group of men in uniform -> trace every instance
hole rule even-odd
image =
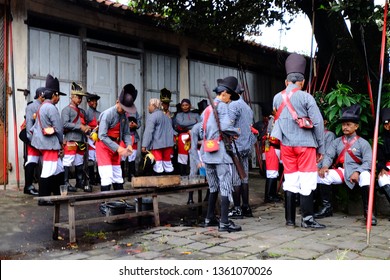
[[[360,105],[353,105],[343,109],[341,119],[343,136],[325,141],[326,131],[323,118],[314,98],[303,90],[306,61],[302,55],[292,54],[286,59],[286,89],[275,95],[273,102],[274,112],[267,128],[265,147],[268,161],[265,194],[266,202],[280,201],[275,191],[280,159],[283,163],[283,183],[286,225],[295,227],[296,205],[298,200],[301,208],[301,227],[319,229],[326,227],[315,220],[332,216],[331,185],[344,183],[352,189],[358,184],[361,189],[364,214],[367,218],[369,186],[371,173],[372,148],[368,142],[356,134],[360,119]],[[42,196],[59,193],[59,185],[66,183],[70,192],[80,188],[87,192],[91,191],[90,185],[84,182],[85,160],[88,160],[89,178],[94,178],[94,164],[97,160],[101,183],[101,191],[123,189],[121,160],[136,153],[139,136],[133,133],[140,125],[140,118],[134,104],[138,92],[132,84],[125,85],[115,105],[101,113],[96,110],[98,96],[85,93],[80,85],[72,82],[70,103],[60,114],[55,106],[64,93],[60,92],[57,79],[48,74],[45,87],[37,89],[35,99],[26,109],[26,120],[27,136],[30,142],[27,146],[26,181],[25,193]],[[187,115],[192,104],[185,98],[181,103],[183,110],[172,125],[182,134],[197,138],[200,158],[205,167],[210,194],[207,214],[203,226],[218,226],[219,231],[238,231],[242,228],[229,220],[253,216],[249,204],[248,163],[250,150],[256,139],[252,129],[253,113],[241,96],[243,92],[235,76],[217,80],[216,92],[213,106],[209,105],[184,132],[185,122],[193,119]],[[390,203],[389,157],[380,160],[380,178],[379,184]],[[157,108],[164,116],[173,117],[169,110],[170,92],[163,88]],[[42,171],[39,181],[39,192],[34,188],[31,181],[31,174],[42,156]],[[239,177],[229,149],[233,151],[243,162],[246,178]],[[385,143],[388,139],[390,111],[385,109],[382,114]],[[321,196],[322,208],[314,214],[314,192],[318,187]],[[76,187],[69,185],[69,168],[75,166]],[[219,191],[221,201],[220,220],[216,219],[215,208]],[[87,97],[89,106],[87,113],[79,107],[83,96]],[[99,141],[95,142],[88,136],[98,128]],[[209,149],[208,143],[218,143],[218,149]],[[179,163],[188,162],[188,156],[181,155]],[[196,130],[196,135],[191,135],[190,129],[197,123]],[[383,145],[383,155],[387,156],[387,146]],[[372,216],[372,224],[377,225],[376,217]],[[63,149],[63,160],[59,155]],[[181,167],[180,175],[185,175]],[[233,141],[226,144],[226,139]],[[232,201],[233,207],[228,209]],[[306,120],[303,124],[299,119]]]
[[[74,82],[71,84],[69,105],[64,108],[61,113],[55,105],[59,102],[61,96],[67,95],[60,91],[58,79],[49,74],[46,78],[45,87],[38,88],[33,102],[29,103],[26,108],[26,120],[25,125],[27,138],[26,142],[27,154],[27,159],[25,163],[25,182],[24,193],[32,195],[46,196],[52,194],[59,194],[59,185],[67,185],[68,191],[75,192],[80,188],[87,192],[92,192],[92,185],[101,181],[101,191],[109,190],[112,184],[116,190],[123,188],[123,181],[120,163],[122,157],[127,157],[133,154],[133,150],[130,135],[129,115],[137,112],[134,103],[137,93],[133,85],[129,84],[123,88],[115,106],[101,113],[97,109],[97,101],[101,98],[97,95],[85,92],[81,85]],[[33,183],[34,174],[40,160],[42,164],[39,182],[39,190],[35,190]],[[76,185],[72,186],[69,182],[71,168],[73,165],[75,171]],[[88,107],[87,111],[79,107],[83,97],[87,98]],[[39,200],[37,205],[47,205],[52,203]],[[94,170],[98,164],[98,174]]]

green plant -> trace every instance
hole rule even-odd
[[[390,84],[384,84],[381,96],[381,108],[390,108]]]
[[[342,134],[341,125],[338,121],[341,115],[343,108],[348,107],[354,104],[359,104],[361,108],[360,119],[360,132],[359,134],[367,139],[371,138],[372,132],[372,117],[370,107],[370,101],[367,94],[354,93],[352,88],[346,84],[337,83],[336,88],[332,89],[329,93],[325,94],[322,92],[316,92],[314,96],[320,109],[323,113],[324,119],[328,120],[328,129],[332,131],[339,136]]]

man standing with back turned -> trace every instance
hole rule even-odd
[[[278,111],[275,116],[275,124],[273,129],[271,135],[281,141],[281,157],[283,161],[285,182],[284,180],[283,187],[285,193],[285,214],[287,226],[295,226],[295,209],[296,211],[295,199],[296,193],[300,194],[300,204],[302,216],[301,223],[301,227],[308,228],[325,228],[325,226],[319,223],[314,219],[313,212],[313,192],[316,188],[317,182],[317,163],[321,160],[324,153],[324,130],[323,119],[314,98],[309,94],[302,90],[305,81],[304,76],[306,65],[306,61],[303,56],[293,53],[286,60],[285,65],[287,77],[285,83],[287,88],[276,95],[273,101],[273,108]],[[294,110],[299,117],[309,117],[313,123],[313,127],[310,129],[301,128],[297,123],[291,112],[289,112]],[[289,108],[288,99],[291,105]]]

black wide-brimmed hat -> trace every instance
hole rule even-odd
[[[137,113],[136,112],[136,107],[134,103],[136,99],[137,95],[137,91],[134,86],[135,85],[130,84],[126,84],[123,88],[118,99],[120,104],[125,111],[131,114]]]
[[[229,76],[223,79],[218,79],[217,81],[217,85],[218,85],[213,91],[217,93],[217,94],[226,90],[231,96],[231,100],[238,100],[239,98],[239,96],[236,90],[238,86],[238,82],[237,78],[232,76]]]
[[[170,103],[172,101],[171,98],[171,91],[167,90],[169,89],[164,88],[160,90],[160,101],[164,103]]]
[[[96,94],[91,94],[90,92],[87,96],[87,100],[88,102],[92,100],[99,100],[100,98],[101,97]]]
[[[381,110],[381,119],[383,124],[387,124],[390,123],[390,108],[385,108]]]
[[[81,85],[74,82],[72,82],[71,87],[71,92],[70,90],[71,95],[86,96],[88,96],[88,93],[84,92],[83,87]]]
[[[45,91],[45,98],[46,96],[46,92],[58,93],[59,95],[66,96],[66,94],[60,91],[59,81],[58,80],[56,76],[55,79],[52,75],[48,74],[46,78]]]
[[[338,122],[340,123],[345,122],[353,122],[359,124],[360,118],[360,105],[356,104],[354,104],[349,107],[343,108],[342,111],[342,115]]]

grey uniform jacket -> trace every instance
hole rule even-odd
[[[157,109],[148,115],[143,136],[142,142],[142,146],[149,150],[160,149],[169,147],[173,147],[174,143],[174,135],[176,134],[173,129],[171,119],[167,116],[160,109]]]
[[[300,147],[314,147],[317,149],[317,153],[324,154],[324,128],[323,119],[315,100],[310,94],[301,90],[296,91],[290,99],[291,103],[299,117],[309,117],[315,126],[311,129],[303,129],[298,126],[286,106],[281,113],[279,118],[275,121],[271,136],[272,136],[280,140],[284,146]],[[278,93],[273,100],[273,107],[277,110],[282,103],[283,99],[281,93]],[[287,94],[292,90],[298,86],[294,84],[290,84],[286,89]]]
[[[33,102],[26,106],[26,131],[27,137],[31,143],[32,137],[32,135],[31,130],[36,120],[36,112],[37,112],[39,107],[42,103],[38,100],[34,100]],[[35,113],[35,118],[34,116]]]
[[[218,98],[214,98],[214,103],[216,104],[221,130],[225,133],[229,135],[240,135],[239,129],[233,126],[233,121],[229,117],[228,108],[228,104],[221,102]],[[218,151],[210,153],[204,151],[204,141],[203,141],[200,152],[201,152],[201,157],[204,163],[211,164],[232,164],[233,162],[231,157],[227,153],[223,142],[221,139]],[[209,118],[206,124],[206,129],[204,132],[203,126],[204,120],[204,116],[208,109],[207,107],[202,114],[202,126],[201,130],[206,140],[215,139],[220,139],[220,132],[216,121],[212,110],[210,114]]]
[[[229,109],[229,118],[234,121],[233,127],[240,128],[240,137],[235,141],[237,148],[239,152],[243,151],[250,150],[253,145],[256,141],[256,138],[251,131],[251,126],[253,122],[253,111],[240,95],[240,99],[236,101],[233,101],[228,105]]]
[[[126,114],[119,114],[117,110],[116,106],[112,106],[101,113],[99,119],[98,139],[101,141],[114,152],[118,150],[119,144],[109,138],[107,134],[108,130],[114,127],[120,122],[120,140],[124,141],[126,146],[131,145],[130,134],[129,123]]]
[[[198,113],[192,112],[180,112],[174,117],[173,121],[173,125],[175,130],[180,133],[182,132],[186,132],[192,129],[193,126],[200,121],[200,117]]]
[[[201,129],[202,122],[199,122],[192,127],[191,132],[191,146],[189,151],[190,157],[190,175],[196,175],[198,169],[197,167],[201,162],[198,151],[198,142],[202,140]]]
[[[335,133],[334,133],[331,131],[325,130],[324,141],[325,152],[328,151],[329,147],[331,146],[333,141],[336,137]],[[318,168],[322,168],[323,164],[323,161],[322,161],[317,164]]]
[[[353,188],[355,184],[349,181],[350,176],[356,171],[360,173],[364,171],[370,171],[372,162],[372,150],[370,145],[367,140],[361,138],[357,139],[350,149],[355,156],[361,160],[361,164],[357,163],[349,154],[348,152],[345,152],[344,161],[344,174],[345,182],[349,188]],[[344,148],[344,144],[342,141],[342,136],[334,140],[327,151],[322,162],[322,166],[330,167],[337,158]],[[352,140],[355,137],[356,133],[355,133],[347,138],[348,142]]]
[[[83,116],[85,121],[86,121],[86,115],[84,109],[78,107],[73,107],[73,109],[71,105],[68,105],[62,110],[61,115],[64,127],[64,139],[67,141],[86,142],[87,140],[85,133],[81,130],[81,116]],[[79,115],[76,110],[77,108],[79,111]]]
[[[101,112],[94,109],[90,107],[88,107],[86,111],[86,123],[88,124],[92,121],[95,117],[97,122],[98,121],[100,116]]]
[[[63,135],[63,125],[60,114],[56,106],[52,104],[51,100],[45,100],[42,104],[37,112],[36,121],[31,130],[32,136],[31,145],[37,149],[42,150],[58,150],[62,149]],[[54,135],[47,136],[43,135],[42,128],[46,128],[48,127],[54,127],[55,131]]]

